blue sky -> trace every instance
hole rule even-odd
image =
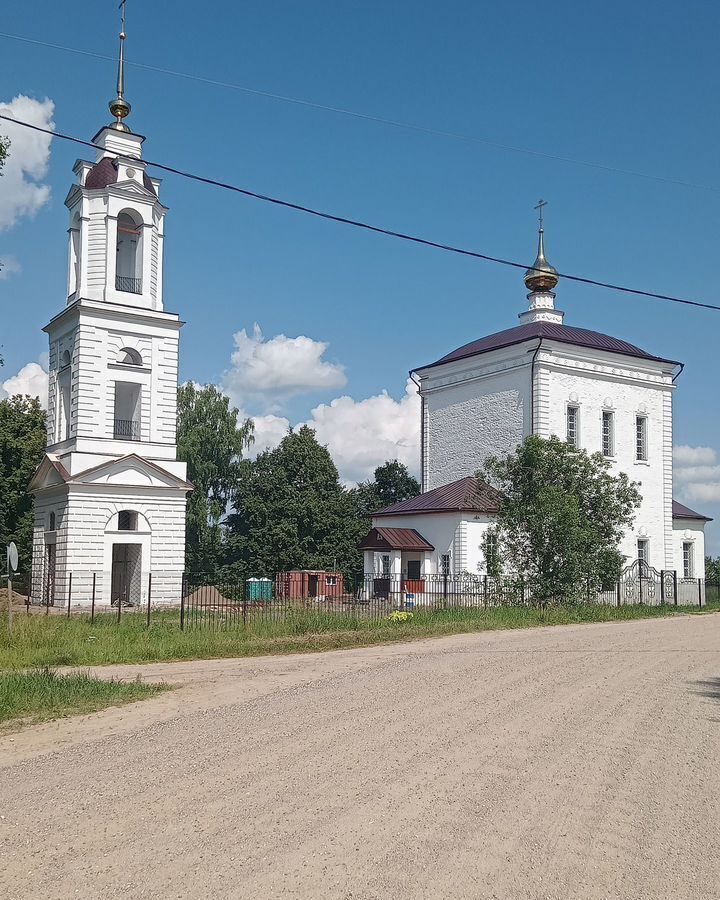
[[[132,128],[146,136],[145,157],[319,208],[529,263],[534,255],[535,202],[547,198],[547,254],[559,269],[670,294],[720,301],[716,282],[720,176],[716,168],[720,125],[707,99],[717,86],[716,47],[720,10],[715,4],[654,2],[588,4],[511,2],[505,4],[373,2],[151,4],[128,0],[128,59],[434,128],[708,186],[693,188],[410,131],[134,68],[126,76]],[[162,195],[170,210],[167,221],[165,303],[187,320],[182,347],[182,378],[219,382],[230,365],[234,333],[260,325],[267,340],[281,334],[327,343],[322,360],[344,370],[345,386],[328,379],[322,387],[243,397],[245,411],[303,420],[314,406],[346,393],[358,401],[386,391],[402,399],[407,371],[483,334],[513,325],[526,300],[519,272],[393,241],[166,176]],[[603,330],[686,364],[675,398],[675,443],[720,449],[720,419],[715,413],[720,314],[563,282],[557,292],[567,323]],[[39,211],[0,233],[0,257],[12,257],[23,270],[0,281],[4,374],[11,375],[46,349],[41,327],[64,304],[67,224],[63,202],[80,149],[54,141],[47,178],[53,196]],[[0,38],[4,67],[0,101],[20,94],[54,101],[57,129],[89,139],[105,121],[114,78],[113,63]],[[83,0],[72,7],[43,0],[6,9],[1,30],[105,54],[116,52],[117,3]],[[693,505],[720,516],[720,503],[695,501]]]

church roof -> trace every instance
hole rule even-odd
[[[485,337],[462,346],[429,365],[418,367],[416,371],[467,358],[487,352],[515,345],[529,340],[542,338],[601,351],[620,354],[637,358],[679,365],[676,361],[664,359],[650,354],[638,347],[622,340],[594,331],[551,322],[539,321],[517,326]]]
[[[468,476],[459,480],[392,505],[372,514],[375,516],[399,516],[417,513],[448,512],[472,512],[490,514],[497,512],[501,496],[498,491],[489,485],[480,483],[474,476]]]
[[[118,178],[118,169],[116,161],[107,155],[91,168],[86,177],[84,186],[89,189],[102,189],[117,182]],[[143,183],[146,189],[156,194],[155,188],[146,172],[143,172]]]
[[[673,519],[694,519],[706,521],[712,521],[712,519],[704,515],[694,511],[683,504],[673,499],[672,504],[672,515]]]

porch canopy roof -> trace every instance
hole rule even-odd
[[[382,551],[395,550],[420,552],[425,551],[433,551],[434,547],[415,529],[406,528],[374,527],[358,545],[359,550],[375,550]]]

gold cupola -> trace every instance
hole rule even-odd
[[[534,264],[525,272],[524,282],[530,292],[542,292],[553,291],[559,280],[558,271],[546,260],[544,245],[543,212],[543,208],[546,202],[541,200],[535,209],[539,209],[539,230],[537,255]]]

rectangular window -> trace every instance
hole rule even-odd
[[[640,566],[643,571],[649,566],[649,541],[646,539],[637,539],[637,556]]]
[[[441,554],[441,575],[449,575],[451,568],[451,559],[450,554]]]
[[[420,560],[409,560],[407,564],[407,578],[410,580],[416,580],[420,579],[421,575],[421,564]]]
[[[568,406],[566,412],[567,435],[566,439],[568,443],[575,447],[579,447],[579,407],[575,406]]]
[[[141,386],[135,383],[121,382],[115,382],[114,391],[114,424],[113,435],[115,439],[139,441],[141,437],[140,426],[141,404]]]
[[[602,416],[602,452],[605,457],[614,457],[614,413],[609,411],[603,411]]]
[[[686,578],[694,578],[694,547],[692,542],[683,542],[683,576]]]
[[[648,457],[647,438],[647,418],[644,416],[636,416],[636,461],[647,461]]]
[[[390,555],[382,555],[382,573],[385,577],[390,575]]]

